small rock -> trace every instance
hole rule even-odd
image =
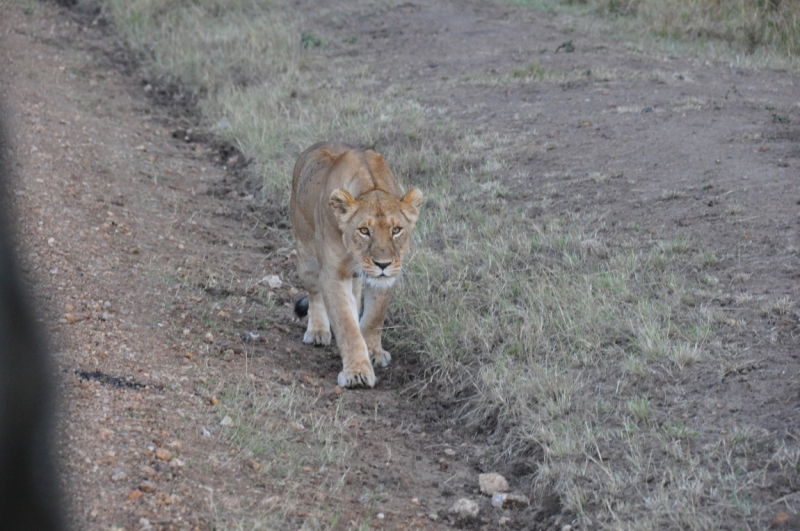
[[[456,451],[454,449],[450,448],[446,448],[445,450],[444,448],[444,454],[451,457],[456,455]]]
[[[213,334],[211,332],[207,332],[204,337],[204,341],[209,344],[213,344],[215,339]]]
[[[169,466],[172,468],[180,468],[185,466],[185,464],[181,459],[177,458],[174,458],[169,461]]]
[[[465,498],[461,498],[454,503],[450,508],[448,512],[462,518],[476,517],[479,512],[479,507],[477,503],[471,500]]]
[[[250,460],[249,464],[252,469],[256,471],[260,471],[263,467],[263,465],[259,462],[255,460]]]
[[[271,289],[277,289],[282,285],[282,281],[279,276],[275,275],[269,275],[262,278],[262,282],[266,283]]]
[[[177,440],[175,440],[166,445],[178,452],[182,452],[182,445],[181,441]]]
[[[157,448],[155,451],[155,455],[158,460],[169,462],[173,458],[173,454],[170,451],[163,448]]]
[[[112,481],[120,481],[126,478],[127,476],[125,472],[120,470],[114,471],[111,477]]]
[[[143,531],[149,531],[153,529],[152,525],[148,519],[143,517],[139,519],[140,530]]]
[[[74,323],[78,321],[77,317],[74,314],[70,313],[66,313],[65,315],[65,319],[70,323]]]
[[[420,505],[420,502],[418,498],[415,497],[410,500],[411,504],[416,505]]]
[[[210,438],[212,434],[211,434],[209,430],[202,426],[200,428],[201,436],[205,438]]]
[[[507,517],[503,516],[498,520],[498,524],[502,526],[505,525],[509,524],[511,521],[511,519]]]
[[[359,503],[364,504],[368,503],[371,499],[371,496],[367,494],[361,494],[363,495],[359,496],[358,501]]]
[[[385,517],[384,513],[380,512],[382,513],[378,513],[376,516],[379,520],[383,520]]]
[[[527,506],[530,504],[529,499],[524,496],[517,494],[495,493],[492,498],[492,506],[502,508],[519,508]]]
[[[246,343],[248,343],[256,341],[262,337],[258,333],[250,331],[246,331],[248,332],[243,332],[240,334],[240,338]]]
[[[436,521],[439,519],[438,514],[434,513],[431,513],[427,515],[428,519],[432,521]]]
[[[214,406],[218,403],[218,399],[214,396],[211,396],[208,400],[209,405]]]
[[[127,497],[128,501],[132,502],[137,500],[141,498],[143,496],[143,492],[141,490],[135,489],[137,490],[132,490],[128,495]]]
[[[157,486],[152,482],[148,481],[143,481],[138,487],[140,491],[147,493],[151,493],[156,491],[157,490]]]
[[[495,473],[488,473],[484,474],[480,474],[479,479],[480,491],[484,494],[491,496],[499,492],[507,492],[510,490],[508,482],[502,475]]]
[[[232,426],[234,423],[233,419],[229,416],[227,415],[221,420],[220,425],[223,426],[227,426],[225,427]]]

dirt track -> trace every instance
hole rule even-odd
[[[14,182],[24,260],[36,286],[62,380],[64,483],[77,529],[210,529],[220,513],[239,514],[267,510],[274,497],[296,497],[286,528],[300,527],[310,504],[336,507],[340,516],[331,528],[346,529],[370,518],[372,528],[448,528],[446,509],[460,496],[476,497],[476,475],[485,465],[482,437],[458,429],[452,422],[453,405],[402,393],[420,371],[415,358],[397,359],[375,391],[338,393],[334,383],[339,363],[334,350],[322,353],[299,342],[304,327],[291,316],[295,290],[288,229],[277,213],[263,212],[224,165],[237,163],[208,144],[186,141],[185,127],[148,100],[142,83],[114,61],[114,40],[86,19],[43,4],[28,14],[14,4],[5,8],[0,27],[0,80],[18,165]],[[499,176],[513,193],[508,203],[525,205],[532,217],[554,212],[602,211],[598,237],[617,244],[683,237],[700,253],[714,253],[719,259],[707,267],[687,267],[685,273],[708,286],[700,298],[721,316],[710,348],[731,363],[712,378],[688,378],[665,391],[664,403],[690,419],[709,418],[720,431],[746,425],[794,445],[800,428],[798,401],[798,182],[800,178],[800,91],[795,73],[747,70],[699,60],[645,57],[615,42],[563,32],[528,12],[428,0],[384,8],[354,1],[343,4],[347,17],[322,13],[307,23],[331,44],[322,52],[345,67],[366,64],[381,86],[408,86],[423,105],[440,108],[448,118],[473,130],[507,138]],[[356,445],[348,467],[310,465],[281,483],[267,480],[220,424],[219,381],[246,380],[263,393],[283,396],[295,384],[312,397],[319,416],[341,407],[345,440]],[[538,498],[529,510],[508,512],[512,528],[557,528],[569,522],[556,505]],[[533,493],[527,463],[505,463],[500,466],[515,486]],[[513,77],[534,63],[564,74],[561,82]],[[473,526],[493,530],[503,512],[486,512]],[[284,283],[271,291],[261,279],[277,274]],[[299,427],[297,439],[314,445],[309,427]],[[764,496],[781,497],[788,486],[766,487]],[[322,489],[333,476],[345,478],[337,491]],[[381,492],[380,502],[363,502],[365,493]],[[256,342],[245,341],[250,330],[260,334]],[[310,14],[320,2],[303,1]],[[162,459],[165,450],[183,463]],[[574,52],[557,48],[571,40]]]

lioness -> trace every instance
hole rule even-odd
[[[376,382],[372,362],[387,367],[392,355],[381,347],[381,332],[395,282],[402,269],[402,259],[408,250],[412,233],[423,199],[422,193],[414,187],[404,194],[383,157],[372,150],[362,151],[339,143],[317,143],[300,155],[294,169],[290,209],[297,250],[297,272],[309,295],[298,302],[295,308],[298,316],[309,315],[308,325],[303,340],[307,344],[330,345],[332,327],[343,362],[343,371],[337,376],[340,387],[366,385],[372,388]],[[362,279],[365,285],[363,313],[359,319]]]

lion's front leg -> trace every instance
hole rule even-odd
[[[322,281],[324,301],[343,362],[343,370],[338,377],[338,384],[342,387],[368,386],[374,387],[376,380],[370,360],[366,342],[360,331],[358,321],[358,308],[353,291],[353,283],[351,278],[343,279],[327,278]]]
[[[371,360],[375,364],[386,368],[391,360],[391,354],[382,348],[381,337],[385,317],[393,292],[393,286],[375,286],[368,284],[364,290],[364,309],[360,324],[360,328],[368,349]]]

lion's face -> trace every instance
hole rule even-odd
[[[360,273],[366,281],[376,287],[391,287],[402,270],[402,260],[409,248],[412,232],[419,213],[419,207],[422,202],[422,193],[412,187],[400,201],[390,194],[377,190],[371,191],[355,199],[347,192],[341,189],[335,190],[331,196],[331,203],[343,234],[343,240],[345,247],[356,263],[356,273]]]

